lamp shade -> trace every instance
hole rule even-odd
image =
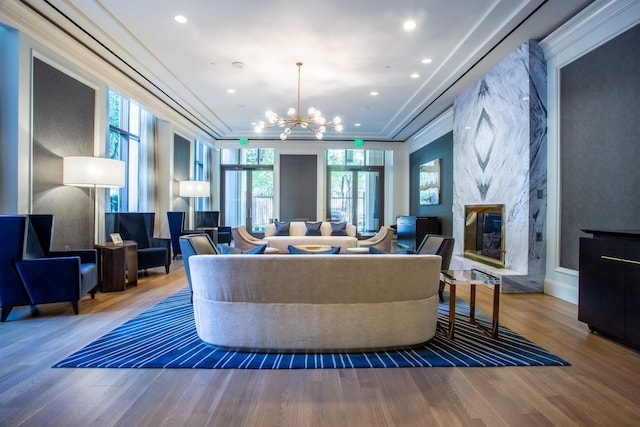
[[[106,158],[96,157],[71,156],[63,158],[63,184],[72,186],[85,187],[124,187],[125,183],[125,163],[119,160]]]
[[[207,181],[193,181],[188,180],[179,182],[179,195],[182,197],[208,197],[210,194],[210,183]]]

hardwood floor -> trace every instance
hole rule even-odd
[[[183,425],[248,426],[497,426],[501,425],[618,426],[640,425],[640,353],[588,332],[586,325],[577,322],[577,306],[542,294],[502,295],[500,321],[505,325],[572,363],[570,367],[353,369],[347,370],[277,370],[265,371],[225,370],[51,369],[53,364],[186,285],[182,264],[178,259],[168,276],[159,268],[140,278],[138,287],[117,293],[97,293],[95,301],[85,297],[80,303],[80,315],[74,316],[70,304],[40,305],[40,317],[32,317],[28,308],[14,309],[8,321],[0,325],[0,426],[179,426]],[[480,290],[478,305],[486,313],[490,308],[490,291]]]

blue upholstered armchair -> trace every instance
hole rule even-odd
[[[4,323],[14,306],[31,305],[33,309],[38,304],[65,302],[71,302],[75,314],[79,313],[78,300],[87,293],[94,297],[98,281],[97,254],[95,249],[56,252],[50,251],[53,222],[53,215],[17,215],[15,216],[0,216],[0,305],[2,309],[0,320]]]
[[[168,225],[171,238],[171,244],[173,252],[173,259],[182,254],[179,241],[180,236],[192,234],[201,234],[205,232],[201,230],[185,230],[184,227],[185,219],[186,215],[184,211],[168,211],[167,213]]]
[[[145,271],[149,268],[164,266],[168,275],[171,262],[171,239],[167,238],[163,238],[153,237],[155,217],[155,213],[105,213],[105,227],[106,239],[109,240],[111,233],[119,233],[123,240],[135,241],[138,246],[138,268]]]
[[[214,255],[219,255],[218,251],[208,234],[195,234],[193,235],[187,235],[179,237],[179,244],[180,244],[183,256],[185,271],[187,276],[189,288],[192,291],[190,272],[189,258],[194,255],[203,255],[207,254]]]

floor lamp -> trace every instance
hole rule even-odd
[[[210,197],[210,183],[207,181],[200,181],[186,180],[184,181],[180,181],[179,186],[179,197],[188,197],[192,198],[201,197]],[[194,218],[194,208],[191,206],[189,207],[190,213],[189,215],[191,224],[190,228],[195,226],[193,218]]]
[[[93,216],[92,232],[93,244],[97,243],[95,231],[97,222],[98,203],[97,194],[97,188],[124,187],[125,183],[125,163],[120,160],[97,157],[70,156],[63,158],[63,184],[65,185],[90,188],[90,198],[92,202]]]

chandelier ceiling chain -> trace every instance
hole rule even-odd
[[[336,116],[331,121],[327,121],[322,115],[321,111],[311,107],[307,110],[308,116],[304,117],[300,116],[300,79],[302,62],[297,62],[298,72],[297,103],[297,109],[292,107],[288,109],[287,114],[288,118],[284,118],[271,111],[267,111],[265,115],[268,122],[263,121],[259,121],[253,130],[257,133],[261,133],[265,129],[276,127],[284,127],[283,131],[280,135],[280,140],[286,140],[293,128],[299,125],[303,128],[307,129],[313,132],[318,140],[322,140],[327,128],[332,128],[339,132],[343,130],[340,117]]]

